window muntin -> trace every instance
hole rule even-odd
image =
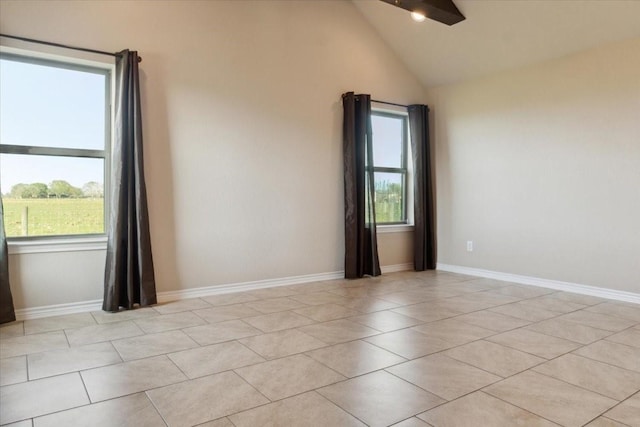
[[[407,224],[407,177],[408,125],[407,116],[402,114],[377,111],[373,111],[371,116],[373,140],[374,181],[376,219],[377,225],[394,224]]]
[[[108,169],[108,152],[110,136],[110,69],[100,68],[3,53],[0,58],[0,189],[3,195],[6,232],[9,238],[18,239],[49,236],[93,235],[105,233],[105,173]],[[18,188],[20,183],[30,188]]]

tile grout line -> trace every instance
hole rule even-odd
[[[148,395],[147,390],[140,392],[145,395],[145,398],[149,401],[156,412],[163,422],[164,422],[165,426],[169,426],[169,424],[151,397]]]
[[[318,324],[330,322],[334,320],[346,320],[357,323],[363,326],[368,327],[374,330],[378,331],[378,333],[373,335],[363,337],[331,344],[332,343],[325,343],[329,347],[341,344],[358,341],[366,342],[392,354],[397,354],[389,350],[378,346],[374,344],[364,340],[369,337],[377,336],[382,334],[394,332],[402,330],[410,329],[417,326],[423,325],[427,325],[431,323],[453,319],[455,319],[458,317],[476,312],[488,311],[492,308],[500,306],[518,303],[528,299],[535,299],[541,296],[537,296],[535,297],[523,298],[517,297],[519,300],[510,303],[500,304],[480,309],[470,312],[463,313],[449,317],[444,318],[431,321],[425,322],[419,319],[416,320],[420,322],[418,325],[407,326],[402,328],[392,330],[387,332],[378,330],[368,325],[360,323],[354,320],[350,320],[350,317],[329,320],[324,322],[319,322],[314,319],[310,319]],[[346,378],[338,382],[331,384],[336,384],[347,381],[354,378],[376,372],[385,371],[390,368],[399,364],[406,363],[409,361],[416,360],[420,358],[425,357],[429,355],[442,353],[455,348],[470,344],[474,342],[481,341],[487,338],[503,333],[520,329],[524,329],[530,326],[547,320],[554,319],[561,316],[571,313],[579,311],[588,311],[587,308],[593,307],[602,304],[607,303],[606,300],[598,304],[590,305],[585,305],[585,307],[569,312],[561,313],[556,316],[531,323],[511,330],[503,331],[497,331],[491,330],[494,334],[474,340],[449,348],[441,350],[437,352],[431,353],[401,362],[397,364],[389,366],[352,377],[345,376]],[[606,331],[611,332],[611,334],[603,338],[587,344],[577,343],[575,344],[579,344],[581,348],[585,347],[599,341],[603,341],[607,338],[611,336],[633,328],[637,327],[638,323],[623,330],[617,331]],[[393,307],[387,309],[379,310],[371,312],[360,312],[364,315],[374,315],[375,313],[386,312],[393,312],[392,310],[396,308],[405,307],[410,307],[408,306],[424,303],[422,302],[418,302],[415,304],[401,304],[397,307],[393,308]],[[466,296],[471,295],[475,293],[482,292],[491,292],[497,289],[500,289],[501,287],[492,288],[481,290],[474,291],[470,292],[465,292],[459,295],[441,298],[433,298],[436,299],[441,299],[454,298],[458,296]],[[195,342],[199,346],[195,348],[202,348],[209,345],[213,345],[220,344],[233,341],[237,342],[247,348],[255,354],[261,357],[261,356],[250,348],[245,346],[236,339],[234,340],[228,340],[205,345]],[[310,357],[307,353],[312,350],[305,352],[303,351],[289,355],[267,360],[267,361],[276,360],[294,355],[304,355]],[[174,351],[167,353],[162,353],[157,355],[131,360],[142,360],[149,357],[155,357],[163,355],[165,356],[175,364],[169,355],[176,352]],[[398,304],[390,300],[386,300],[382,297],[386,294],[384,293],[372,295],[372,296],[366,298],[372,298],[387,301],[396,304]],[[176,312],[163,314],[159,313],[160,316],[188,312],[192,313],[199,317],[194,311],[193,309],[191,310],[187,310]],[[459,362],[473,367],[473,368],[482,370],[486,372],[490,372],[478,367],[456,359],[449,357],[451,356],[443,355],[446,357],[450,358]],[[286,328],[282,330],[270,332],[264,332],[263,330],[261,335],[265,335],[270,333],[283,331],[290,330],[296,330],[300,327],[292,327],[290,328]],[[559,355],[552,359],[547,359],[539,364],[543,364],[547,362],[563,356],[579,349],[577,349],[569,352]],[[88,397],[88,392],[86,388],[86,384],[84,383],[84,379],[81,375],[82,371],[72,371],[68,373],[79,372],[85,391]],[[266,313],[266,314],[291,312],[290,313],[298,314],[292,311],[296,309],[289,309],[270,313]],[[62,328],[64,334],[67,342],[67,348],[71,348],[68,336],[66,330]],[[126,395],[118,396],[110,399],[106,399],[97,403],[119,398],[138,393],[138,392]],[[106,340],[107,343],[108,341],[116,351],[121,358],[123,357],[119,352],[113,345],[113,340]],[[37,352],[33,353],[29,353],[25,354],[25,360],[27,364],[27,370],[28,368],[28,358],[29,354],[35,354],[43,352]],[[535,331],[535,332],[552,337],[560,339],[564,339],[565,338],[557,337],[541,332]],[[533,365],[533,366],[523,371],[514,374],[510,376],[513,376],[528,370],[531,369],[539,365]],[[304,303],[293,298],[288,298],[299,302],[305,304],[310,307],[318,306]],[[181,331],[185,328],[178,328],[173,329],[160,331],[159,333],[168,331],[173,330],[179,330]],[[331,370],[337,372],[329,366],[319,361],[316,361]],[[126,319],[131,321],[139,327],[139,324],[135,321],[141,319]],[[419,388],[422,388],[410,382],[401,378],[400,379],[404,382],[411,384]],[[92,312],[92,316],[97,325],[105,324],[107,323],[98,323],[95,317]],[[303,392],[302,392],[294,396],[305,393],[318,390],[318,388]],[[611,342],[629,347],[632,347],[622,343],[618,343],[614,341],[606,341]],[[519,319],[516,317],[507,315],[500,313],[497,314],[509,317],[513,317],[515,319]],[[459,284],[464,283],[464,280],[458,281],[452,283]],[[574,322],[587,327],[591,327],[593,326],[588,325],[584,325],[579,322]],[[608,315],[604,313],[592,312],[598,314],[608,316]],[[171,384],[163,386],[154,388],[150,390],[163,387],[170,386]],[[224,371],[218,373],[226,372],[231,371],[235,372],[233,369]],[[398,314],[414,319],[410,316],[398,313]],[[24,331],[24,323],[22,323],[23,332],[23,336],[25,336]],[[554,292],[545,295],[552,295],[560,292]],[[550,377],[559,381],[566,382],[554,377]],[[501,381],[510,377],[506,377],[496,382],[496,383]],[[633,394],[624,400],[627,400],[635,395]],[[180,372],[184,373],[177,365],[176,366]],[[349,297],[342,295],[338,295],[344,298],[349,298]],[[154,335],[144,332],[143,335]],[[573,384],[567,383],[576,387],[583,388]],[[385,293],[388,294],[393,293],[397,291],[393,291]],[[465,323],[466,324],[470,324],[459,319],[457,320]],[[213,308],[218,307],[210,304],[209,305]],[[181,381],[173,384],[179,384],[185,381]],[[187,381],[191,379],[185,375]],[[474,391],[481,391],[484,389],[482,388]],[[244,321],[242,317],[237,320]],[[279,400],[283,400],[293,396],[289,396],[289,397],[281,399]],[[474,278],[471,278],[466,281],[474,280]],[[272,298],[264,298],[261,300],[270,299]],[[531,322],[530,320],[526,320],[522,319],[524,321]],[[331,290],[327,290],[324,292],[331,292]],[[517,349],[513,349],[517,351],[523,351],[521,350]],[[210,375],[214,375],[219,373],[208,374]],[[402,355],[397,355],[400,357],[404,358]],[[433,394],[431,391],[425,390],[426,391]],[[110,323],[119,323],[117,322],[107,322]],[[597,362],[604,363],[601,360]],[[516,406],[511,403],[507,402],[511,405]],[[626,318],[623,320],[627,320],[632,321]],[[181,350],[182,351],[186,351],[189,349]],[[90,403],[88,404],[91,405],[92,404],[89,398]],[[300,316],[306,317],[308,316],[301,315]],[[595,329],[600,329],[596,327],[593,327]],[[419,330],[415,332],[421,333]],[[58,375],[66,375],[64,373]],[[585,389],[584,390],[590,391],[592,390]],[[128,361],[123,361],[124,364]],[[621,369],[625,369],[620,367],[616,366]],[[243,377],[243,381],[247,382],[246,381]],[[144,391],[145,393],[149,390],[145,390]],[[427,300],[423,302],[430,302]],[[349,307],[342,307],[349,309]],[[539,374],[549,376],[547,375],[539,373]],[[488,385],[483,388],[489,387]],[[396,281],[391,283],[397,283]],[[354,289],[359,287],[353,287]],[[296,293],[291,295],[297,295]],[[200,299],[199,297],[194,299]],[[204,302],[208,304],[208,302],[204,301]],[[614,317],[613,315],[608,317]],[[54,330],[49,332],[55,332]],[[95,344],[94,342],[89,344]],[[510,348],[512,347],[506,346],[504,346]],[[99,368],[93,368],[98,370]],[[81,406],[87,406],[86,404]],[[339,407],[344,410],[344,409],[337,405]],[[512,285],[507,285],[506,287]],[[157,314],[159,312],[156,310]],[[596,360],[592,359],[588,358],[591,360]],[[28,382],[32,380],[27,380]],[[305,333],[300,331],[298,332]],[[340,305],[339,303],[336,305]],[[123,322],[127,320],[123,320]],[[258,364],[263,362],[259,362]],[[496,374],[490,373],[494,375]],[[252,386],[254,389],[256,388]],[[357,316],[350,316],[355,317]],[[609,365],[614,366],[616,365]],[[348,411],[345,412],[349,413]]]
[[[615,405],[602,412],[595,417],[595,418],[589,421],[590,422],[600,417],[604,417],[615,421],[626,426],[627,424],[614,419],[609,417],[605,417],[605,414],[609,412],[619,406],[633,397],[637,395],[640,396],[640,390],[633,393],[629,396],[621,401],[620,401]]]
[[[531,367],[515,373],[506,377],[501,376],[486,370],[480,367],[475,366],[467,362],[458,360],[445,354],[441,355],[467,365],[473,368],[478,369],[495,376],[501,377],[501,379],[492,383],[448,401],[442,397],[433,392],[423,388],[403,378],[399,377],[398,378],[408,382],[426,391],[444,399],[446,402],[437,406],[440,406],[458,399],[473,393],[477,391],[481,391],[486,393],[513,406],[515,406],[528,412],[534,413],[527,409],[522,408],[515,404],[507,401],[484,391],[486,388],[504,381],[515,376],[563,356],[570,354],[572,351],[559,355],[551,359],[541,358],[546,360],[538,364]],[[623,403],[617,399],[602,394],[567,382],[561,379],[535,371],[533,372],[564,383],[571,386],[576,387],[589,392],[594,393],[607,398],[618,402],[617,404],[607,409],[606,412]],[[441,354],[453,348],[450,348],[412,359],[409,362],[437,354]],[[640,393],[640,391],[634,393],[625,399],[626,400],[638,393]],[[472,343],[471,342],[453,347],[455,348]],[[398,364],[382,369],[386,370],[400,364]],[[541,414],[533,413],[537,416],[544,418]],[[472,341],[473,342],[484,340],[484,338],[478,340]],[[523,351],[510,347],[508,347],[518,351]],[[393,375],[398,376],[388,371],[386,371]],[[582,345],[583,347],[587,345]],[[529,354],[531,353],[523,352]]]

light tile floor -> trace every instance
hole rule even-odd
[[[0,424],[20,427],[63,426],[206,426],[211,427],[268,426],[467,426],[471,427],[516,426],[640,426],[640,305],[461,275],[432,271],[398,273],[352,281],[340,280],[279,287],[179,301],[115,314],[95,312],[17,322],[0,327]]]

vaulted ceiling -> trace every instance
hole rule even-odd
[[[382,37],[426,87],[458,82],[567,55],[608,43],[640,36],[640,0],[454,0],[455,4],[467,19],[450,27],[429,19],[420,23],[412,21],[408,12],[381,1],[367,0],[353,0],[356,6]]]

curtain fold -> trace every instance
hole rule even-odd
[[[372,134],[371,129],[371,106],[370,95],[361,94],[357,95],[352,92],[343,94],[344,120],[343,125],[344,182],[345,212],[345,278],[359,278],[365,275],[376,276],[381,274],[378,255],[374,201],[375,194],[374,187]]]
[[[414,267],[417,272],[436,268],[435,210],[435,203],[433,193],[432,169],[429,132],[429,108],[425,105],[409,105],[408,110],[414,173],[414,220],[415,224],[414,239]]]
[[[121,308],[130,309],[136,304],[143,306],[157,303],[149,227],[146,188],[144,179],[142,126],[138,64],[138,56],[136,51],[123,50],[116,57],[115,125],[111,161],[110,196],[110,209],[107,232],[108,236],[103,310],[114,312]]]
[[[10,322],[16,320],[12,296],[10,287],[8,265],[8,251],[4,223],[4,213],[2,199],[0,194],[0,324]]]

